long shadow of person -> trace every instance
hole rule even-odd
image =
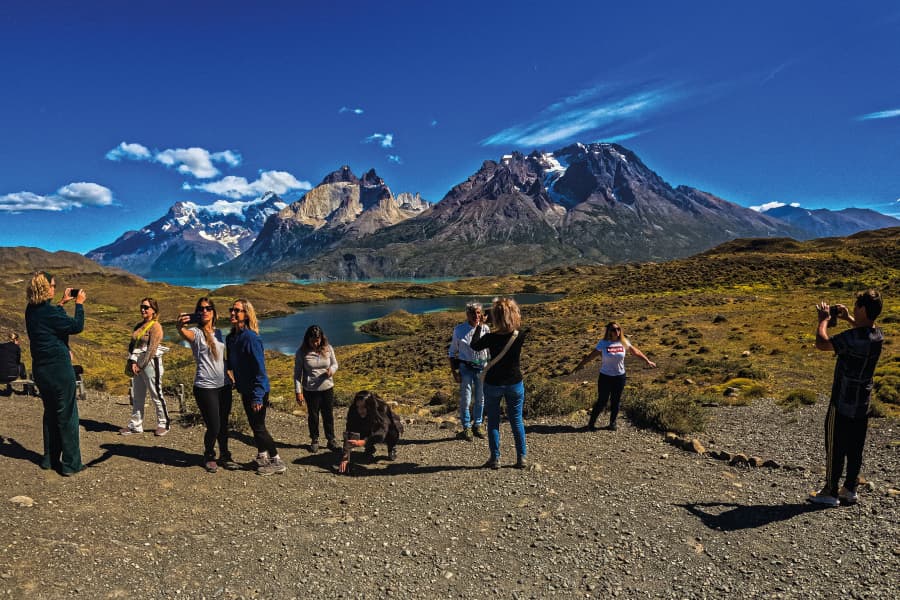
[[[455,435],[448,436],[450,437],[431,439],[414,439],[404,438],[398,441],[396,445],[424,445],[455,441],[457,439]]]
[[[557,425],[534,424],[525,426],[526,434],[548,434],[571,433],[575,433],[580,431],[583,429],[570,425]]]
[[[820,510],[826,507],[805,503],[786,504],[776,505],[744,505],[733,503],[710,502],[706,503],[688,503],[675,505],[683,508],[700,519],[708,528],[727,532],[760,527],[775,522],[784,521],[803,514]],[[712,507],[712,511],[703,509]],[[728,508],[723,511],[714,510]]]
[[[255,448],[255,442],[252,436],[240,431],[232,430],[229,433],[229,438],[237,440],[246,445]],[[303,448],[307,444],[293,444],[277,441],[276,442],[276,447],[280,448],[295,449]]]
[[[19,460],[26,460],[35,464],[40,465],[44,457],[39,453],[24,447],[19,442],[12,438],[2,438],[2,443],[0,443],[0,456],[6,457]]]
[[[86,431],[95,432],[103,432],[107,431],[112,432],[118,432],[120,428],[112,424],[98,421],[91,419],[85,419],[83,418],[79,421],[81,426],[85,428]]]
[[[120,456],[157,464],[163,464],[176,467],[195,467],[202,463],[202,455],[196,454],[190,454],[176,449],[157,446],[145,446],[117,443],[107,443],[100,446],[104,450],[103,454],[87,463],[86,466],[93,467],[115,456]]]
[[[445,471],[455,471],[481,468],[477,466],[445,465],[429,465],[423,466],[413,462],[385,462],[377,457],[370,457],[363,455],[355,455],[350,463],[351,475],[356,476],[387,476],[434,473]],[[341,453],[333,452],[312,454],[293,460],[294,464],[313,466],[324,472],[339,474],[338,467],[341,457]],[[383,462],[383,466],[377,464]]]

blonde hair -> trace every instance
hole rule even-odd
[[[33,305],[40,304],[53,298],[53,294],[51,287],[52,276],[43,271],[37,271],[33,276],[26,290],[26,296],[28,304]]]
[[[619,341],[627,347],[631,345],[630,342],[625,335],[622,327],[616,322],[610,322],[606,324],[603,340],[608,341],[613,341],[613,333],[616,328],[618,328],[619,334]]]
[[[244,322],[247,327],[258,334],[259,332],[259,326],[257,316],[253,306],[247,299],[239,298],[232,303],[232,308],[236,303],[241,303],[245,314]],[[237,329],[232,326],[233,333]]]
[[[518,329],[521,324],[521,314],[518,304],[511,298],[502,297],[494,299],[491,309],[492,324],[492,331],[495,333],[510,333]]]

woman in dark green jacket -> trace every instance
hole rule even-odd
[[[80,333],[84,325],[83,303],[86,297],[84,290],[74,290],[67,288],[59,304],[52,305],[56,283],[52,275],[45,272],[37,272],[32,278],[26,293],[28,303],[25,314],[26,328],[29,335],[33,377],[44,405],[43,427],[44,445],[44,455],[40,466],[44,469],[56,468],[64,476],[73,475],[84,468],[81,458],[79,434],[79,418],[75,395],[76,391],[75,380],[68,343],[69,335]],[[74,318],[68,316],[62,305],[72,300],[76,302]]]

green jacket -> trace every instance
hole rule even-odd
[[[52,304],[52,299],[37,305],[28,305],[25,314],[26,327],[29,338],[33,370],[46,365],[57,364],[71,364],[68,341],[69,335],[80,333],[84,327],[84,312],[83,305],[76,304],[74,317],[69,317],[63,307]]]

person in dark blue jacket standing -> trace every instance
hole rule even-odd
[[[279,474],[286,472],[286,466],[280,457],[274,441],[266,427],[265,420],[270,386],[265,365],[263,342],[258,334],[259,328],[256,313],[251,303],[245,299],[236,299],[230,311],[231,331],[226,338],[226,366],[241,397],[246,414],[253,433],[258,452],[256,459],[257,473],[261,475]]]
[[[52,305],[56,282],[53,276],[43,271],[34,274],[27,289],[26,295],[28,304],[25,313],[26,326],[30,342],[33,376],[44,405],[43,427],[44,455],[40,465],[42,469],[56,469],[64,476],[70,476],[84,469],[80,452],[79,415],[76,400],[76,383],[68,344],[70,335],[78,334],[83,330],[85,290],[67,289],[58,305]],[[72,300],[76,301],[74,317],[69,317],[62,305]]]

